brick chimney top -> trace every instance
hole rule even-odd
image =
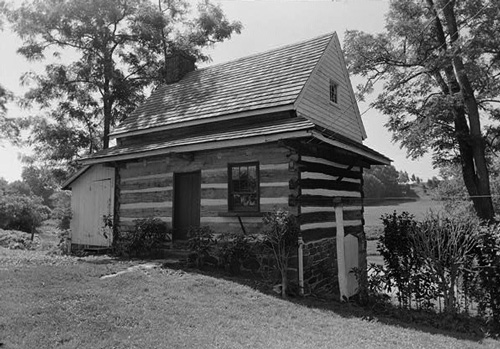
[[[173,53],[166,57],[166,60],[163,74],[164,76],[164,83],[169,84],[175,83],[179,81],[188,73],[195,70],[195,65],[196,59],[183,52],[178,52]]]

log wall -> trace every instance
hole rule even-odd
[[[298,218],[303,239],[305,243],[304,250],[305,288],[314,292],[319,291],[338,292],[336,245],[337,224],[335,212],[335,205],[342,204],[344,233],[358,237],[359,245],[359,263],[360,267],[366,266],[366,239],[364,234],[363,203],[363,182],[362,177],[363,169],[361,160],[349,154],[336,153],[323,146],[303,143],[297,143],[290,145],[295,147],[297,154],[293,159],[298,171],[298,176],[290,181],[290,187],[295,193],[290,196],[290,205],[297,207],[299,213]]]
[[[260,212],[267,212],[276,207],[288,207],[288,198],[292,192],[289,187],[289,178],[296,176],[297,170],[289,170],[289,162],[290,150],[275,143],[248,147],[243,147],[221,150],[205,151],[187,154],[176,154],[122,163],[119,167],[119,184],[120,196],[118,213],[120,229],[126,231],[132,230],[135,219],[153,217],[160,218],[171,226],[173,214],[173,178],[174,173],[201,171],[201,226],[209,226],[217,232],[241,232],[242,228],[237,217],[228,213],[228,163],[258,161],[260,165]],[[262,215],[247,216],[241,214],[242,223],[247,233],[254,233],[259,231],[262,225]],[[297,214],[296,207],[292,213]]]

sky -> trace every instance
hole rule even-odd
[[[383,31],[388,4],[388,0],[232,0],[214,1],[220,3],[229,20],[240,20],[244,27],[241,35],[234,35],[230,40],[218,44],[206,51],[212,58],[211,64],[217,64],[248,55],[261,52],[281,46],[297,42],[335,31],[342,44],[345,30],[358,30],[374,33]],[[364,144],[392,159],[396,169],[407,171],[410,175],[414,174],[424,180],[438,175],[438,171],[432,168],[430,156],[414,161],[406,157],[406,151],[391,141],[392,135],[384,127],[387,118],[364,103],[358,103],[367,134]],[[20,44],[19,39],[6,28],[0,34],[0,83],[15,94],[20,96],[27,88],[20,85],[20,78],[23,73],[29,71],[41,71],[43,64],[31,64],[15,53]],[[0,176],[9,181],[20,179],[22,168],[19,158],[21,153],[29,153],[29,149],[20,149],[0,141]],[[8,117],[16,117],[30,112],[9,103]]]

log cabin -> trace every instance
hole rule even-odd
[[[336,32],[221,64],[197,70],[193,59],[181,54],[171,56],[168,62],[166,81],[111,133],[117,145],[92,155],[82,161],[84,167],[65,182],[64,187],[72,190],[72,207],[71,238],[72,246],[112,246],[112,234],[103,234],[103,217],[111,217],[119,231],[131,231],[137,218],[158,217],[172,227],[174,241],[186,240],[189,227],[208,226],[217,232],[258,233],[262,226],[262,215],[276,208],[284,208],[298,217],[301,233],[297,277],[305,292],[323,289],[332,290],[343,297],[353,295],[357,286],[354,275],[349,272],[353,267],[366,268],[366,241],[363,229],[363,169],[375,165],[390,165],[390,159],[362,144],[366,135]]]

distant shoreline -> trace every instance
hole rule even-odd
[[[396,205],[401,203],[412,202],[421,201],[422,199],[423,198],[415,197],[411,198],[405,197],[400,198],[396,197],[392,198],[364,198],[364,205],[367,206],[389,206]]]

